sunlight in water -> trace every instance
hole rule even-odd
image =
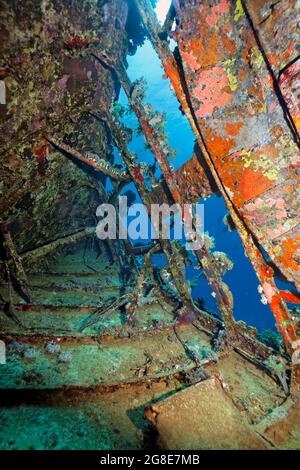
[[[171,1],[173,0],[158,0],[155,10],[159,21],[162,24],[164,21],[171,4]]]

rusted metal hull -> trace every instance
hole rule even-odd
[[[281,12],[281,3],[285,3],[284,16],[291,24],[292,32],[289,36],[288,55],[282,44],[275,49],[284,62],[283,69],[276,69],[267,56],[274,45],[270,39],[270,29],[263,39],[270,48],[266,52],[262,45],[262,40],[245,2],[222,0],[208,3],[197,1],[173,1],[176,17],[176,31],[171,34],[178,44],[178,53],[172,54],[165,39],[167,31],[163,29],[163,34],[148,0],[135,0],[143,22],[149,33],[150,38],[162,62],[182,108],[189,120],[209,169],[224,200],[241,237],[247,255],[251,261],[258,277],[261,289],[275,316],[278,329],[282,334],[288,351],[292,354],[297,348],[297,331],[285,302],[297,300],[298,296],[278,290],[269,257],[286,278],[299,289],[299,220],[298,211],[299,180],[297,172],[299,165],[299,140],[293,116],[298,112],[296,91],[297,71],[285,77],[292,65],[296,68],[295,39],[297,28],[290,12],[293,2],[278,2]],[[277,5],[269,2],[256,2],[254,9],[264,8],[272,12]],[[280,17],[278,13],[272,27],[280,30]],[[276,41],[282,41],[278,35]]]

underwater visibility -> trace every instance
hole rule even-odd
[[[0,4],[0,122],[1,128],[0,195],[0,451],[41,450],[97,451],[97,463],[133,467],[138,464],[200,465],[203,450],[300,450],[300,222],[299,213],[300,115],[299,0],[211,0],[11,0]],[[191,451],[184,454],[168,451]]]

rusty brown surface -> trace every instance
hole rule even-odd
[[[203,166],[200,164],[198,155],[194,154],[191,158],[174,172],[174,177],[180,190],[182,203],[196,203],[200,200],[209,196],[216,192],[216,187],[209,179]],[[164,181],[160,185],[151,190],[151,199],[159,204],[165,203],[169,203],[166,190],[164,187]]]
[[[261,0],[253,2],[246,0],[244,5],[259,46],[268,67],[273,76],[275,87],[278,85],[277,91],[280,97],[287,106],[288,117],[295,132],[295,138],[299,140],[300,116],[299,92],[300,88],[299,75],[299,58],[300,54],[299,43],[299,22],[300,6],[298,1],[294,0],[280,0],[276,2],[268,0]]]

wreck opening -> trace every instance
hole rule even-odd
[[[245,255],[240,239],[234,228],[227,228],[226,219],[228,213],[225,205],[216,188],[214,188],[215,193],[199,200],[205,206],[205,230],[214,237],[215,250],[224,252],[232,259],[233,267],[226,273],[225,277],[234,296],[234,312],[236,320],[242,320],[253,326],[257,327],[262,334],[264,329],[276,331],[274,319],[268,304],[263,305],[258,290],[259,285],[251,264]],[[152,106],[154,113],[158,111],[165,114],[165,130],[172,150],[175,150],[175,155],[170,158],[170,162],[175,171],[186,163],[194,152],[194,142],[195,138],[187,118],[180,110],[178,101],[175,95],[168,77],[163,77],[163,71],[161,63],[149,39],[143,37],[143,43],[138,45],[134,55],[128,58],[128,74],[132,82],[145,78],[145,103]],[[210,289],[204,277],[199,275],[199,271],[195,257],[191,255],[191,265],[186,266],[187,276],[192,285],[192,296],[205,304],[207,309],[218,315],[218,308]],[[132,131],[132,139],[128,146],[137,156],[139,162],[151,165],[155,163],[155,158],[149,149],[145,148],[145,142],[141,134]],[[138,122],[134,113],[128,111],[130,105],[123,90],[118,101],[127,111],[121,122],[133,129],[138,129]],[[172,1],[158,1],[155,11],[162,25]],[[161,176],[160,167],[156,165],[155,176]],[[208,169],[207,174],[211,177]],[[172,38],[174,48],[175,42]]]
[[[194,2],[136,0],[84,1],[49,0],[46,5],[32,0],[33,8],[19,8],[17,1],[3,7],[0,17],[4,38],[0,72],[6,98],[0,109],[3,143],[0,166],[1,181],[0,340],[6,347],[6,363],[0,365],[0,415],[8,423],[5,431],[0,430],[0,448],[145,448],[150,423],[156,427],[161,448],[235,448],[262,448],[299,446],[299,422],[292,421],[299,410],[300,377],[299,360],[299,278],[298,149],[294,138],[299,116],[296,97],[297,59],[295,55],[296,31],[291,7],[286,9],[280,3],[215,0],[211,2]],[[151,205],[182,206],[201,202],[205,208],[203,243],[189,252],[175,236],[165,237],[159,220],[151,216]],[[118,196],[125,195],[130,206],[142,203],[145,216],[160,236],[126,237],[111,236],[102,241],[97,235],[102,203],[119,216]],[[291,30],[290,46],[285,51],[276,33],[276,52],[269,33],[280,30],[282,13]],[[18,415],[33,418],[34,435],[27,436]],[[180,223],[189,221],[193,230],[198,218],[179,209]],[[212,436],[206,423],[205,405],[216,421]],[[192,404],[199,410],[203,426],[193,421]],[[234,442],[222,420],[223,412],[234,431]],[[275,434],[283,418],[290,433]],[[117,218],[116,231],[121,231],[124,214]],[[200,240],[200,234],[194,229],[192,241]],[[51,426],[39,436],[46,420]],[[65,421],[63,434],[59,436],[58,427]],[[173,435],[174,422],[182,432]],[[188,425],[195,433],[183,431]]]

